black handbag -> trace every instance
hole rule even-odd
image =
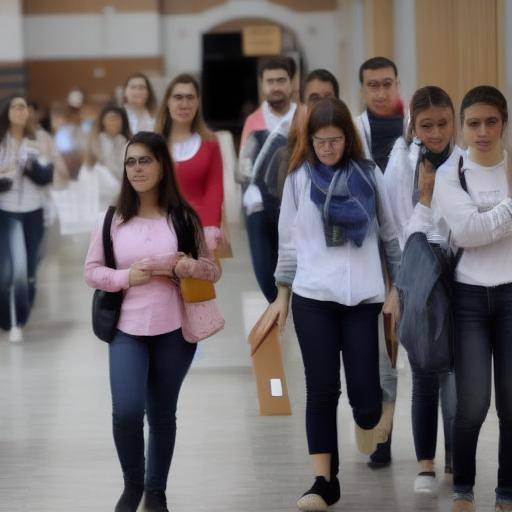
[[[41,186],[45,186],[53,182],[54,167],[52,163],[45,165],[41,164],[35,159],[29,159],[24,169],[24,175],[30,179],[34,184]]]
[[[95,290],[92,303],[92,318],[93,332],[99,339],[108,343],[112,342],[116,332],[123,298],[123,292],[109,292],[101,290]],[[110,206],[107,211],[103,225],[102,234],[105,262],[105,266],[115,269],[116,267],[113,250],[113,246],[110,232],[112,222],[116,207]]]

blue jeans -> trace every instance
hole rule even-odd
[[[415,368],[411,361],[412,379],[412,427],[417,460],[434,460],[436,452],[438,421],[439,397],[441,402],[445,443],[445,453],[448,458],[447,462],[451,464],[453,424],[455,415],[456,400],[455,377],[453,372],[441,373],[427,373]]]
[[[113,436],[125,481],[141,485],[145,483],[145,488],[149,490],[165,490],[174,447],[176,432],[176,412],[178,397],[181,385],[193,359],[197,345],[185,342],[180,329],[172,332],[156,336],[134,336],[118,331],[109,348],[110,377],[113,411]],[[146,411],[149,428],[149,435],[147,457],[147,470],[145,466],[143,420]]]
[[[356,424],[365,429],[371,429],[379,422],[382,411],[382,393],[379,379],[378,318],[382,304],[362,304],[355,306],[346,306],[333,302],[310,299],[293,294],[292,299],[292,310],[294,323],[302,355],[305,371],[307,396],[306,407],[306,425],[309,454],[332,453],[331,476],[338,475],[339,463],[337,432],[337,409],[341,386],[340,377],[340,352],[343,358],[348,398]]]
[[[460,494],[472,493],[475,481],[476,466],[475,457],[479,433],[490,406],[492,369],[494,363],[494,378],[496,406],[500,429],[499,440],[497,502],[512,502],[512,283],[490,288],[456,283],[454,289],[455,341],[455,370],[457,394],[457,404],[454,426],[453,449],[454,469],[454,492]]]
[[[0,210],[0,328],[7,330],[15,325],[24,326],[27,322],[35,299],[36,289],[36,271],[40,256],[41,243],[44,236],[43,209],[39,209],[24,213],[16,213]]]
[[[269,303],[273,302],[277,296],[277,288],[275,284],[274,275],[278,257],[278,225],[277,221],[265,211],[253,213],[246,217],[246,224],[253,267],[258,284],[262,292]]]

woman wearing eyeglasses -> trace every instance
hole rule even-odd
[[[337,408],[340,391],[340,352],[343,358],[348,396],[355,421],[359,448],[371,454],[379,442],[386,442],[375,435],[382,430],[375,428],[379,423],[389,435],[391,421],[383,406],[379,377],[378,316],[382,308],[386,293],[379,247],[379,239],[385,248],[385,263],[392,281],[397,272],[401,255],[381,172],[372,162],[363,159],[362,147],[348,108],[339,99],[327,98],[311,107],[301,141],[296,146],[291,159],[290,172],[285,183],[279,221],[279,256],[275,276],[278,287],[278,297],[272,306],[282,329],[285,323],[291,294],[293,318],[305,368],[307,396],[306,415],[307,440],[316,482],[298,501],[297,506],[304,511],[322,511],[340,499],[337,429]],[[386,300],[385,311],[397,312],[397,295],[392,291]]]
[[[125,153],[122,187],[111,229],[111,234],[117,269],[106,268],[102,240],[102,221],[93,233],[85,265],[85,278],[88,285],[94,288],[112,292],[123,290],[124,294],[116,336],[109,346],[110,375],[113,409],[113,425],[114,439],[124,478],[124,490],[115,508],[115,512],[135,512],[145,489],[144,511],[149,512],[167,512],[165,492],[174,446],[176,431],[176,409],[179,391],[194,356],[196,346],[185,341],[181,329],[182,323],[180,297],[176,278],[193,277],[216,281],[221,273],[205,245],[198,216],[181,195],[175,178],[173,165],[165,140],[159,135],[148,132],[138,132],[128,143]],[[143,422],[146,411],[149,427],[148,452],[145,461]]]
[[[220,234],[221,215],[223,200],[223,168],[220,147],[214,134],[208,128],[203,120],[200,108],[200,89],[197,80],[189,74],[182,74],[173,79],[166,90],[157,119],[156,131],[164,136],[167,142],[176,166],[176,176],[183,194],[197,212],[204,227],[208,243],[213,247]]]

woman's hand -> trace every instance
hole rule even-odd
[[[179,258],[174,268],[174,275],[179,278],[184,278],[191,277],[192,270],[193,264],[194,266],[196,260],[183,254]]]
[[[143,264],[138,263],[134,263],[130,268],[129,277],[129,286],[136,286],[143,285],[149,282],[152,276],[152,271],[145,268]]]
[[[435,171],[430,161],[425,159],[420,163],[419,170],[418,186],[420,194],[419,202],[423,205],[430,208],[432,199],[435,181]]]
[[[274,302],[269,305],[269,309],[277,318],[277,322],[279,330],[282,333],[286,324],[286,320],[288,315],[290,292],[290,288],[282,285],[278,285],[278,293],[277,297]]]
[[[391,316],[392,324],[393,328],[395,332],[399,321],[401,312],[400,309],[400,304],[398,292],[396,288],[392,286],[389,292],[388,292],[382,309],[382,313],[386,314]]]

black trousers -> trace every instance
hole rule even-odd
[[[382,394],[379,375],[378,318],[382,304],[362,304],[355,306],[346,306],[333,302],[314,300],[292,294],[292,313],[304,364],[307,394],[306,411],[306,426],[309,454],[332,453],[331,476],[337,475],[339,467],[337,432],[337,407],[341,389],[340,374],[340,353],[343,359],[348,397],[356,423],[362,428],[371,429],[379,422],[382,411]]]

